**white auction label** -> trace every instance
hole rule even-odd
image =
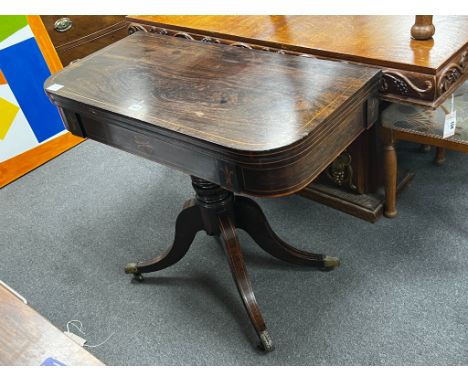
[[[452,136],[455,134],[456,124],[456,111],[453,111],[445,116],[444,128],[443,133],[443,138],[447,138]]]
[[[133,104],[127,108],[133,111],[138,111],[142,109],[143,107],[143,105],[139,103],[135,103],[137,104]]]
[[[63,85],[59,84],[53,84],[48,87],[45,89],[52,91],[57,91],[64,87]]]

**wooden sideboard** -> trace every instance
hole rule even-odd
[[[127,22],[124,16],[113,15],[109,16],[92,16],[88,15],[82,16],[77,15],[65,16],[46,15],[48,16],[40,16],[44,24],[63,65],[67,66],[70,62],[84,57],[119,40],[127,35]]]

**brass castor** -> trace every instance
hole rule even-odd
[[[144,281],[144,279],[141,273],[138,272],[138,267],[137,269],[136,263],[129,263],[125,268],[125,273],[128,274],[132,274],[134,280],[140,282]]]
[[[323,260],[324,264],[324,266],[318,269],[323,272],[327,272],[331,271],[340,266],[341,262],[339,258],[330,256],[325,256]]]
[[[260,343],[259,347],[266,352],[270,352],[274,350],[274,346],[270,336],[267,330],[265,330],[260,333],[259,334],[260,339],[261,343]]]

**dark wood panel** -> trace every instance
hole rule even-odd
[[[78,44],[69,44],[57,49],[57,52],[64,66],[68,65],[71,62],[89,55],[94,52],[103,48],[127,36],[127,23],[121,23],[114,29],[96,37],[91,37],[90,39],[80,40]]]
[[[318,181],[314,181],[305,188],[300,191],[300,195],[339,210],[346,213],[373,223],[377,221],[382,215],[385,197],[384,192],[382,187],[375,192],[370,192],[359,194],[337,187],[333,187],[328,184]],[[413,179],[415,174],[404,170],[399,170],[397,180],[397,196],[405,189]]]
[[[128,23],[123,16],[40,16],[43,22],[59,56],[63,65],[66,66],[72,61],[82,58],[106,46],[127,36],[127,29]],[[54,22],[63,17],[69,17],[72,23],[72,27],[68,30],[64,32],[59,32],[54,29]]]
[[[343,105],[353,102],[355,94],[368,85],[374,83],[378,74],[377,70],[353,65],[311,59],[190,41],[143,33],[134,35],[52,76],[47,82],[46,87],[54,83],[67,85],[56,92],[50,91],[54,96],[68,98],[191,137],[229,148],[250,153],[281,149],[286,146],[296,144],[310,135],[318,134],[320,125]]]
[[[89,35],[111,27],[125,20],[125,16],[121,15],[110,15],[106,16],[102,15],[97,16],[87,15],[42,15],[41,18],[55,47],[58,48],[65,44],[82,39]],[[59,32],[55,30],[54,25],[56,21],[67,16],[72,21],[72,25],[70,29],[64,32]]]

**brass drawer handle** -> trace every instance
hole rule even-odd
[[[54,29],[58,32],[65,32],[69,30],[72,26],[72,22],[70,18],[66,17],[64,17],[55,21],[54,25]]]

